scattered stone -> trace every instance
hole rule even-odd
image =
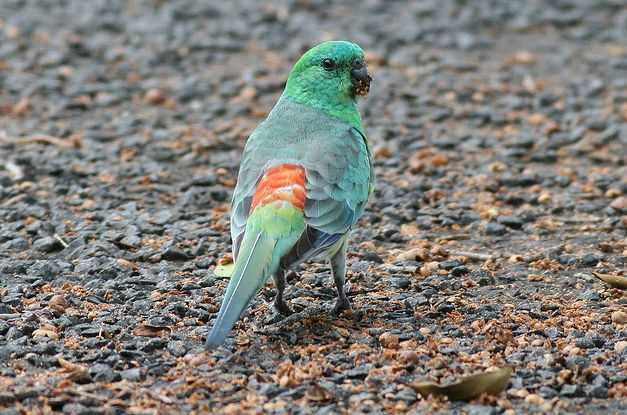
[[[141,369],[139,368],[132,368],[130,369],[124,370],[120,372],[120,375],[122,379],[127,380],[133,382],[138,381],[142,379]]]
[[[597,265],[600,260],[600,258],[598,255],[592,254],[589,253],[584,255],[581,260],[583,265],[586,266],[592,267],[596,265]]]
[[[439,268],[445,270],[449,271],[453,269],[462,265],[460,261],[456,260],[447,260],[439,263]]]
[[[37,250],[46,253],[50,253],[62,249],[63,247],[59,241],[53,237],[46,237],[36,240],[33,244],[33,248]]]
[[[516,216],[498,216],[497,218],[497,222],[513,229],[521,229],[524,223],[524,221],[520,218]]]
[[[92,379],[96,382],[103,382],[107,383],[117,381],[121,379],[120,374],[112,370],[110,366],[101,363],[97,363],[89,368],[88,372]]]
[[[168,352],[169,352],[174,356],[179,357],[184,356],[187,352],[187,348],[184,342],[180,341],[172,341],[168,343],[167,348]]]
[[[404,277],[395,277],[390,280],[391,283],[393,287],[401,289],[404,289],[408,288],[411,284],[411,282],[408,278]]]
[[[585,388],[585,394],[590,397],[592,398],[603,399],[607,399],[608,397],[608,389],[606,386],[598,385],[590,385]]]
[[[627,213],[627,196],[622,196],[617,198],[610,203],[610,207],[617,211],[621,213]]]
[[[573,384],[566,384],[564,385],[563,385],[560,392],[560,396],[565,397],[570,397],[570,398],[586,396],[583,390],[579,385]]]
[[[501,236],[507,233],[507,228],[501,224],[496,222],[489,222],[485,227],[485,231],[487,235],[500,236]]]

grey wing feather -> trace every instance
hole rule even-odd
[[[232,201],[231,227],[234,255],[236,256],[244,233],[254,192],[258,182],[266,170],[275,164],[292,163],[304,166],[306,174],[305,222],[309,225],[303,236],[303,241],[297,244],[300,248],[299,256],[306,256],[320,247],[336,242],[338,238],[349,230],[363,213],[373,178],[371,157],[366,140],[361,132],[338,119],[327,116],[314,109],[282,98],[267,118],[250,136],[243,153],[237,182]]]

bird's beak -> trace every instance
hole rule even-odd
[[[360,96],[366,96],[369,92],[370,87],[370,83],[372,79],[367,70],[367,66],[365,65],[356,68],[351,69],[351,75],[353,87],[354,94]]]

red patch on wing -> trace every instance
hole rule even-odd
[[[298,209],[303,210],[305,205],[305,171],[303,167],[293,164],[282,164],[268,169],[262,177],[253,196],[250,212],[254,211],[257,206],[262,206],[272,202],[283,200],[288,202]]]

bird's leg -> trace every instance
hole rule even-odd
[[[347,243],[345,239],[342,244],[331,258],[330,263],[334,280],[335,281],[338,297],[333,310],[333,315],[339,315],[342,311],[351,309],[351,305],[346,295],[345,290],[346,259],[346,253]]]
[[[279,313],[287,316],[288,315],[292,314],[292,311],[286,303],[283,297],[284,292],[286,285],[286,276],[285,278],[286,271],[280,267],[273,276],[277,292],[275,298],[274,303],[274,307]]]

